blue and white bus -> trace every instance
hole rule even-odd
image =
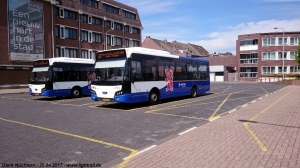
[[[132,103],[144,102],[148,101],[152,104],[158,104],[162,99],[190,95],[195,98],[198,94],[202,94],[210,90],[209,69],[209,61],[202,59],[171,55],[169,52],[138,47],[134,47],[130,48],[115,49],[98,52],[94,69],[96,76],[95,80],[91,83],[91,99],[95,101],[99,100],[109,102]]]
[[[63,96],[74,97],[80,97],[84,95],[90,95],[90,84],[94,77],[93,73],[93,69],[95,62],[93,59],[69,58],[61,57],[47,59],[37,60],[33,62],[33,67],[32,71],[29,76],[29,94],[33,96],[61,97]]]

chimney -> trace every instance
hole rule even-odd
[[[146,36],[146,38],[150,38],[150,36]]]

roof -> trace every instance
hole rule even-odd
[[[176,41],[169,42],[166,40],[160,40],[152,38],[149,36],[145,37],[148,38],[152,40],[155,44],[161,48],[161,50],[167,51],[174,55],[179,55],[184,56],[188,55],[194,57],[204,57],[209,56],[209,53],[201,46],[194,44],[188,43],[184,43]],[[143,45],[143,47],[148,48],[148,47]]]

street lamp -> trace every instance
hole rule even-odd
[[[285,73],[284,68],[284,58],[285,60],[284,55],[285,55],[284,52],[284,30],[285,29],[276,27],[273,29],[281,29],[283,32],[283,41],[282,39],[283,51],[282,55],[283,65],[282,69],[283,75],[283,80],[285,76],[284,75],[284,71]]]
[[[105,48],[103,49],[107,50],[107,33],[114,30],[115,29],[110,29],[112,30],[108,30],[105,34]]]

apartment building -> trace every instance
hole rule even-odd
[[[300,68],[298,64],[295,60],[295,55],[297,55],[298,43],[300,40],[300,32],[290,32],[278,31],[280,32],[260,33],[239,35],[236,44],[237,66],[237,70],[239,81],[256,81],[263,75],[278,74],[280,75],[285,74],[289,74],[300,73]]]
[[[32,67],[32,62],[37,59],[60,57],[87,58],[95,59],[96,53],[101,50],[124,47],[141,46],[142,24],[137,9],[113,0],[16,0],[0,0],[0,13],[3,19],[0,20],[0,85],[7,84],[26,84],[28,76]]]

